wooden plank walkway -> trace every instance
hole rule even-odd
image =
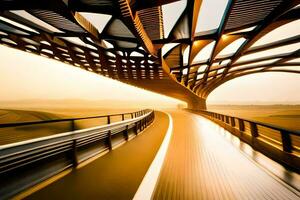
[[[116,199],[120,200],[127,199],[132,199],[157,152],[168,128],[168,116],[161,112],[155,112],[155,119],[152,125],[142,133],[132,140],[81,168],[74,170],[69,174],[55,182],[25,198],[26,199],[48,200],[57,199],[73,200],[78,199],[107,199],[105,200]]]
[[[163,167],[153,195],[153,199],[162,200],[172,199],[181,200],[207,200],[214,199],[218,200],[223,199],[230,200],[239,199],[253,199],[258,200],[267,199],[290,200],[300,199],[299,194],[284,183],[276,179],[244,155],[234,146],[224,139],[220,132],[222,128],[201,116],[186,112],[180,111],[171,113],[173,118],[174,124],[173,133]]]

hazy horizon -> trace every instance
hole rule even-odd
[[[180,104],[184,104],[180,102],[175,105],[171,104],[168,102],[154,102],[151,100],[142,100],[138,102],[134,101],[125,100],[111,99],[77,99],[63,98],[61,99],[25,99],[0,101],[0,108],[25,108],[23,109],[30,108],[58,108],[56,107],[65,108],[98,108],[113,109],[136,108],[158,108],[156,109],[165,108],[173,108]]]
[[[91,108],[100,109],[139,109],[146,108],[163,109],[167,109],[174,108],[174,105],[170,104],[167,102],[163,103],[162,101],[158,107],[153,101],[144,99],[145,100],[130,101],[129,104],[127,100],[117,99],[78,99],[63,98],[61,99],[25,99],[0,101],[0,109],[20,109],[24,110],[29,109],[41,109],[45,108],[49,109],[53,108],[68,109],[80,109],[78,108],[87,109],[93,109]],[[265,101],[219,101],[217,102],[211,102],[207,104],[208,109],[216,107],[236,107],[259,106],[283,106],[281,107],[289,106],[300,107],[300,101],[294,102],[281,102],[273,101],[269,102]],[[177,107],[180,105],[181,108],[184,103],[179,103],[175,106]],[[106,105],[109,103],[109,106]]]
[[[50,102],[61,102],[59,103],[68,102],[75,102],[73,103],[80,102],[103,102],[107,101],[114,102],[118,102],[127,103],[131,101],[126,100],[107,98],[99,99],[95,99],[75,98],[27,98],[25,99],[17,99],[19,100],[14,99],[8,100],[0,100],[0,103],[26,103],[39,102],[43,103]],[[300,101],[211,101],[207,104],[210,105],[300,105]],[[145,99],[140,101],[141,102],[152,102],[152,100],[149,100]],[[181,105],[181,102],[177,103]]]

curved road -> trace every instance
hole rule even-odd
[[[152,194],[152,198],[160,200],[169,199],[189,200],[226,199],[230,200],[239,199],[247,199],[260,200],[264,199],[293,200],[300,199],[300,193],[266,171],[224,138],[225,130],[202,116],[183,111],[171,111],[174,126],[168,149],[155,189]],[[167,130],[168,120],[165,114],[156,111],[156,117],[153,125],[147,129],[142,135],[115,150],[96,160],[82,169],[76,170],[70,174],[28,197],[28,199],[132,199],[159,147]]]
[[[136,137],[110,152],[79,169],[75,169],[69,174],[55,182],[25,198],[25,199],[50,200],[57,199],[72,200],[76,199],[91,200],[102,199],[107,200],[114,199],[118,200],[127,199],[132,199],[157,152],[168,128],[168,116],[161,112],[155,112],[155,119],[152,125],[151,125]]]
[[[216,124],[201,116],[187,112],[180,111],[171,113],[174,124],[173,134],[156,189],[152,199],[164,200],[165,199],[176,199],[188,200],[193,199],[197,200],[220,199],[236,200],[246,199],[261,200],[266,199],[291,200],[300,199],[299,193],[284,183],[272,176],[244,155],[241,151],[226,140],[222,134],[226,131]]]

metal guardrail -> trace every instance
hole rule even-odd
[[[41,137],[52,135],[59,133],[67,132],[81,129],[93,127],[101,125],[109,124],[115,122],[133,118],[141,115],[146,111],[144,110],[134,112],[118,114],[97,116],[76,118],[68,118],[49,120],[44,120],[29,122],[14,123],[0,124],[0,146],[3,145]]]
[[[64,122],[69,122],[74,126],[70,127],[72,129],[70,130],[75,130],[75,122],[81,120],[106,118],[107,120],[107,124],[110,124],[111,122],[111,118],[114,117],[119,116],[124,120],[126,116],[130,116],[131,119],[135,117],[141,116],[142,115],[149,110],[140,110],[142,111],[124,113],[118,114],[107,115],[95,116],[88,117],[74,118],[70,118],[51,120],[36,121],[30,122],[24,122],[12,123],[0,124],[0,128],[16,127],[23,126],[34,125],[51,123]]]
[[[252,146],[256,150],[257,150],[297,172],[300,173],[300,132],[298,131],[290,130],[280,127],[264,123],[240,118],[208,111],[192,111],[202,115],[212,120],[231,132],[245,142]]]
[[[113,123],[109,121],[110,117],[106,116],[108,120],[108,124],[100,126],[58,134],[40,138],[33,139],[21,142],[0,146],[0,199],[4,199],[9,198],[26,189],[70,167],[75,167],[80,163],[100,153],[111,150],[115,146],[123,142],[128,140],[136,135],[154,121],[154,110],[144,110],[130,114],[132,118]],[[87,118],[75,118],[73,119],[52,120],[55,121],[64,121],[69,120],[74,121]],[[26,125],[39,124],[43,122],[31,122]],[[16,126],[23,126],[25,123],[15,123]],[[45,123],[55,123],[50,120]]]

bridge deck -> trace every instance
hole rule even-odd
[[[276,199],[281,200],[296,199],[300,199],[299,193],[268,172],[242,153],[239,149],[234,146],[223,137],[224,129],[199,115],[179,111],[171,113],[174,125],[173,132],[166,157],[153,195],[153,199],[182,199],[186,200],[195,199]],[[161,113],[157,113],[153,126],[146,130],[144,134],[132,141],[98,159],[81,169],[74,171],[70,174],[41,190],[26,198],[29,199],[132,199],[157,150],[167,128],[168,122],[167,117]],[[153,150],[149,152],[149,148]]]
[[[221,134],[224,129],[204,118],[200,116],[186,112],[174,112],[172,115],[174,123],[173,135],[170,144],[157,186],[153,198],[156,199],[227,199],[273,199],[284,200],[293,199],[300,199],[300,197],[295,194],[291,188],[273,177],[244,155],[235,147],[223,138]]]
[[[25,198],[26,199],[79,199],[132,199],[149,167],[163,139],[168,127],[168,118],[166,114],[160,112],[156,112],[153,124],[137,137],[85,166],[79,169],[74,170],[69,174],[55,182]]]

